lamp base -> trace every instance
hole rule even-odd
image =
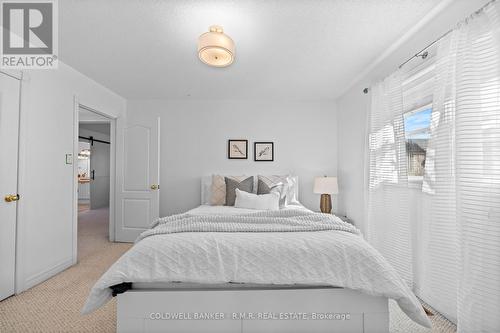
[[[330,214],[332,209],[332,205],[331,198],[330,194],[321,194],[320,205],[320,209],[322,213],[325,213]]]

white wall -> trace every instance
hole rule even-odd
[[[73,246],[72,230],[73,226],[73,196],[74,192],[73,165],[65,164],[65,154],[73,153],[74,123],[74,96],[77,95],[80,102],[97,110],[105,110],[116,116],[124,116],[126,101],[119,96],[61,62],[58,70],[35,70],[27,72],[21,88],[20,169],[18,190],[21,196],[18,213],[17,282],[16,290],[19,292],[43,280],[57,272],[71,265]]]
[[[365,87],[369,87],[373,83],[384,78],[396,70],[401,63],[456,25],[460,21],[471,14],[490,0],[483,0],[472,1],[467,0],[454,0],[445,9],[427,23],[417,32],[403,43],[392,53],[380,62],[356,84],[337,100],[339,130],[338,143],[338,152],[339,162],[338,166],[339,184],[339,211],[348,216],[363,230],[365,226],[365,197],[365,178],[364,165],[366,142],[365,136],[366,132],[367,116],[370,105],[370,94],[365,95],[362,91]]]
[[[332,101],[328,103],[308,102],[237,101],[173,101],[151,100],[149,101],[128,101],[127,118],[131,121],[145,117],[161,117],[160,216],[186,211],[200,204],[200,177],[214,173],[237,175],[270,174],[297,174],[300,180],[300,200],[309,208],[319,210],[319,195],[311,193],[314,176],[335,175],[337,170],[337,122],[335,105]],[[249,160],[227,160],[227,139],[249,139]],[[253,162],[253,141],[275,141],[275,162]]]

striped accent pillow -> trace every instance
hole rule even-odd
[[[229,177],[225,177],[226,189],[226,195],[225,206],[234,206],[236,195],[235,191],[238,187],[239,190],[251,193],[253,192],[254,177],[252,176],[240,181]]]
[[[267,194],[275,191],[280,193],[280,208],[284,207],[286,203],[286,196],[288,188],[288,175],[272,175],[268,176],[258,175],[258,185],[257,194]]]
[[[225,205],[226,195],[226,185],[225,181],[224,176],[218,175],[212,175],[211,193],[210,200],[210,204],[219,206],[221,205]]]

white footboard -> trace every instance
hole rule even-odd
[[[309,332],[376,333],[389,331],[388,298],[370,296],[351,290],[339,288],[305,288],[303,289],[272,289],[260,290],[256,289],[204,290],[132,290],[117,296],[117,332],[232,332],[284,332]]]

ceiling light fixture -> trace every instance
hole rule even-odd
[[[225,67],[230,65],[234,60],[235,47],[232,39],[223,32],[223,27],[214,25],[209,27],[209,31],[201,35],[198,40],[198,54],[201,61],[208,65],[216,67]]]

